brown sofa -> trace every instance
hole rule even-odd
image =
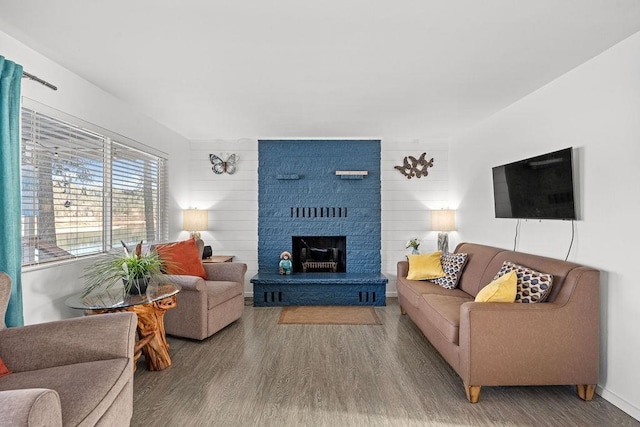
[[[137,318],[134,313],[125,312],[84,317],[0,330],[0,356],[12,373],[0,378],[0,426],[94,426],[122,426],[129,425],[133,412],[133,356]]]
[[[598,380],[599,338],[599,271],[565,261],[470,243],[460,243],[454,252],[468,254],[468,261],[462,272],[458,288],[449,290],[428,281],[407,280],[408,262],[402,261],[397,263],[397,282],[398,298],[402,313],[407,314],[462,379],[468,400],[473,403],[478,402],[481,386],[535,385],[576,385],[579,397],[591,401]],[[475,295],[494,278],[505,260],[553,275],[553,286],[545,303],[496,303],[474,302]]]

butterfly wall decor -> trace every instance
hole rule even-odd
[[[422,153],[417,160],[414,156],[405,156],[404,158],[403,165],[393,167],[398,170],[409,179],[413,177],[420,178],[428,175],[428,168],[433,167],[434,158],[427,161],[425,157],[427,153]]]
[[[222,174],[224,173],[231,174],[235,173],[236,169],[236,164],[238,160],[238,156],[234,154],[229,155],[226,160],[222,160],[222,158],[214,154],[210,154],[209,158],[212,165],[212,171],[216,174]]]

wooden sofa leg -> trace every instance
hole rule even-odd
[[[400,305],[400,309],[401,315],[406,315],[407,313],[405,309],[404,309],[402,305]]]
[[[596,387],[596,385],[588,384],[581,384],[576,386],[578,395],[580,398],[586,401],[590,401],[593,399]]]
[[[467,398],[470,403],[476,403],[480,400],[479,399],[481,388],[481,386],[469,386],[465,385],[465,391]]]

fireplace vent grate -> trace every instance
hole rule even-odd
[[[376,303],[376,292],[370,291],[361,292],[363,291],[359,292],[359,302],[362,303]]]
[[[290,218],[345,218],[348,216],[347,207],[290,207]]]

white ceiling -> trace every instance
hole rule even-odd
[[[489,116],[640,30],[640,0],[276,0],[272,1],[160,0],[55,0],[0,0],[0,29],[190,139],[253,137],[447,137]]]

